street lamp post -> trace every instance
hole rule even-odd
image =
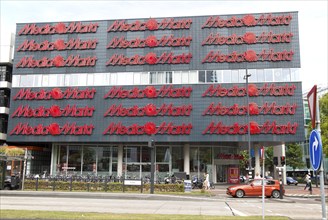
[[[252,74],[248,74],[248,69],[246,69],[246,76],[245,74],[244,78],[246,81],[246,93],[247,111],[247,118],[248,130],[247,128],[248,134],[248,146],[249,158],[248,165],[249,175],[252,176],[252,169],[251,160],[252,162],[251,153],[251,144],[250,125],[250,121],[249,104],[249,98],[248,79],[251,75]]]

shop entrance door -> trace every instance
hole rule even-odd
[[[227,165],[216,165],[217,182],[220,183],[226,183],[227,181],[227,171],[229,166]]]

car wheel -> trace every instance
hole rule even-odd
[[[272,193],[272,197],[275,198],[279,198],[280,196],[280,192],[278,190],[274,190]]]
[[[244,196],[244,191],[242,190],[237,190],[236,193],[236,197],[239,198],[245,197]]]
[[[11,190],[10,186],[6,186],[5,185],[4,190]]]
[[[287,181],[287,185],[290,185],[292,183],[288,182]]]
[[[299,184],[297,183],[294,185],[297,186]]]

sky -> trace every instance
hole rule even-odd
[[[312,0],[302,0],[304,1],[290,0],[279,1],[275,0],[264,0],[252,1],[248,0],[238,1],[231,0],[201,1],[186,0],[181,1],[177,0],[169,0],[127,1],[123,0],[119,1],[77,0],[73,1],[61,0],[52,1],[42,0],[37,1],[17,0],[0,0],[0,29],[1,35],[0,42],[2,46],[9,44],[11,33],[16,33],[16,23],[52,22],[65,21],[101,20],[122,19],[158,17],[173,17],[190,16],[215,15],[257,13],[279,12],[298,11],[300,40],[301,64],[300,73],[303,87],[303,91],[309,90],[315,85],[328,87],[327,56],[327,42],[328,0],[323,0],[318,1]]]

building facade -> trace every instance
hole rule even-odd
[[[247,148],[249,130],[252,149],[304,140],[304,121],[302,99],[302,86],[297,74],[300,62],[297,12],[273,13],[137,19],[97,21],[82,21],[27,24],[17,24],[13,73],[13,84],[9,117],[7,142],[35,146],[39,153],[31,163],[30,172],[57,174],[71,174],[84,175],[89,174],[123,176],[127,178],[140,178],[150,175],[150,150],[147,143],[154,139],[156,176],[159,180],[169,173],[184,172],[191,176],[209,172],[214,182],[235,182],[239,177],[241,156],[240,151]],[[249,83],[245,83],[245,76],[249,79]]]

